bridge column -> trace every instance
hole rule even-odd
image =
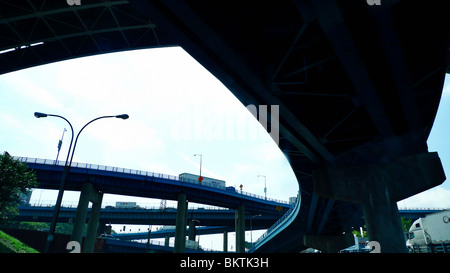
[[[165,247],[169,247],[170,243],[170,235],[166,235],[165,238],[165,239],[164,243],[165,241],[164,245]]]
[[[189,225],[188,239],[192,241],[195,241],[196,235],[196,231],[195,222],[194,220],[190,220]]]
[[[235,213],[236,213],[235,223],[236,241],[236,253],[244,253],[245,251],[245,209],[244,205],[239,205]]]
[[[177,210],[176,221],[175,240],[174,253],[185,253],[186,233],[187,211],[187,205],[186,194],[184,193],[179,193],[178,196]]]
[[[438,185],[445,181],[445,175],[437,153],[425,153],[396,159],[390,162],[356,166],[349,166],[338,168],[321,170],[314,173],[314,186],[316,194],[324,197],[362,204],[369,238],[370,241],[376,241],[380,244],[381,252],[386,253],[396,253],[406,252],[405,241],[396,202]]]
[[[94,249],[95,242],[98,234],[97,234],[99,222],[103,193],[97,192],[96,191],[95,195],[97,195],[93,204],[90,215],[88,225],[86,237],[83,252],[86,253],[92,253]]]
[[[228,232],[229,231],[225,230],[223,236],[224,236],[223,245],[223,252],[226,253],[228,252]]]
[[[103,194],[95,190],[92,184],[88,183],[83,184],[77,208],[77,211],[72,233],[71,240],[79,242],[81,245],[82,239],[84,226],[86,222],[86,217],[88,209],[89,201],[93,202],[93,206],[88,226],[88,231],[89,237],[87,237],[85,242],[84,251],[92,252],[95,241],[98,225],[100,211]]]

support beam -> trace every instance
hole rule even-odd
[[[239,205],[236,211],[235,227],[236,233],[236,253],[244,253],[245,251],[245,209],[244,205]]]
[[[99,223],[100,213],[101,209],[101,205],[103,194],[104,193],[98,193],[98,197],[96,201],[93,204],[90,215],[88,225],[86,237],[83,252],[86,253],[91,253],[94,251],[94,247],[95,243],[98,233],[97,234]]]
[[[89,203],[90,196],[90,192],[92,185],[87,183],[82,186],[82,188],[81,193],[79,199],[78,205],[72,233],[71,237],[71,241],[77,241],[81,246],[84,225],[86,221],[87,212]]]
[[[84,226],[86,222],[86,217],[88,209],[89,202],[93,202],[93,206],[89,220],[88,227],[88,231],[83,250],[85,252],[92,252],[94,247],[95,241],[97,234],[98,227],[103,193],[99,192],[90,183],[86,183],[82,185],[81,192],[77,208],[76,216],[72,233],[71,240],[79,242],[81,246]]]
[[[184,193],[179,193],[178,196],[177,211],[176,222],[175,237],[175,241],[174,252],[177,253],[184,253],[185,251],[186,235],[186,229],[187,205],[186,194]]]
[[[225,230],[223,236],[224,236],[223,243],[223,252],[226,253],[228,252],[228,232],[229,231]]]
[[[434,152],[399,158],[390,162],[356,166],[350,166],[339,168],[316,171],[313,176],[314,180],[314,186],[316,194],[323,197],[362,204],[370,241],[379,241],[381,252],[389,253],[402,252],[406,251],[405,243],[396,202],[438,185],[445,181],[445,176],[439,156]]]
[[[310,1],[311,6],[307,5],[302,1],[295,2],[298,10],[304,19],[308,19],[312,16],[316,16],[319,23],[323,31],[330,42],[337,56],[359,95],[380,134],[387,137],[394,135],[394,130],[371,80],[368,72],[358,52],[357,47],[344,23],[344,19],[336,2],[332,0],[326,0],[322,1]]]
[[[170,243],[170,235],[166,235],[165,237],[164,244],[165,247],[169,247]]]
[[[195,221],[194,220],[190,220],[189,225],[188,239],[192,241],[195,241],[196,233]]]

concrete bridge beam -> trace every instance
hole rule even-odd
[[[243,205],[239,205],[235,212],[236,214],[235,222],[236,242],[236,253],[244,253],[245,251],[245,206]]]
[[[196,223],[195,219],[192,219],[191,221],[190,219],[189,226],[188,239],[192,241],[195,241],[196,237],[196,230],[195,221]]]
[[[178,195],[177,212],[176,218],[175,241],[174,252],[177,253],[185,253],[186,235],[187,213],[188,204],[185,193],[179,193]]]
[[[223,234],[224,237],[223,242],[223,252],[226,253],[228,252],[228,232],[226,229]]]
[[[77,208],[76,216],[72,233],[71,240],[79,242],[81,244],[82,240],[84,224],[86,223],[86,219],[88,208],[89,202],[93,203],[88,225],[88,230],[86,238],[83,249],[83,252],[93,252],[99,222],[101,206],[103,195],[103,193],[99,192],[89,183],[83,184]]]
[[[414,155],[400,158],[387,162],[373,164],[324,169],[314,173],[314,189],[317,195],[327,198],[359,203],[363,206],[364,215],[368,231],[369,240],[378,241],[382,252],[389,253],[406,252],[405,242],[399,214],[396,202],[438,185],[445,181],[445,176],[439,156],[435,152]]]

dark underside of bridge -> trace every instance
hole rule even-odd
[[[300,211],[293,223],[273,240],[262,247],[260,251],[281,252],[292,252],[304,249],[302,234],[325,235],[337,235],[363,224],[361,205],[316,196],[313,189],[313,171],[322,168],[388,162],[397,158],[427,152],[426,141],[432,127],[440,100],[444,79],[449,63],[449,1],[397,0],[381,0],[381,5],[369,5],[366,0],[280,1],[180,1],[164,0],[94,1],[82,0],[80,6],[69,6],[63,1],[29,1],[0,2],[0,69],[0,74],[46,63],[84,56],[132,49],[178,45],[182,47],[222,82],[245,105],[279,105],[279,146],[289,160],[299,182],[302,200]],[[269,131],[274,127],[268,119]]]

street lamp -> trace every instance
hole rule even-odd
[[[258,175],[258,177],[264,177],[265,185],[264,190],[265,196],[266,201],[267,199],[267,193],[266,180],[266,176],[264,175]]]
[[[77,135],[70,160],[69,159],[71,152],[72,145],[74,134],[73,128],[70,122],[65,118],[63,116],[38,112],[35,112],[34,115],[37,118],[42,118],[50,116],[53,117],[57,117],[65,120],[69,125],[71,129],[72,134],[67,156],[66,158],[64,170],[61,181],[58,193],[57,200],[52,218],[51,224],[45,247],[45,252],[48,253],[54,238],[55,229],[61,206],[65,185],[67,181],[67,176],[70,170],[71,165],[77,141],[80,134],[83,129],[89,124],[98,119],[115,117],[116,118],[127,119],[130,117],[126,114],[124,114],[113,116],[103,116],[92,120],[85,125],[82,128]]]
[[[200,156],[200,173],[199,177],[200,175],[199,180],[201,184],[200,176],[201,177],[202,163],[202,154],[194,154],[194,156]]]
[[[250,222],[251,236],[251,244],[253,247],[252,232],[252,220],[253,218],[263,216],[260,214],[256,215],[255,215],[250,218]]]

